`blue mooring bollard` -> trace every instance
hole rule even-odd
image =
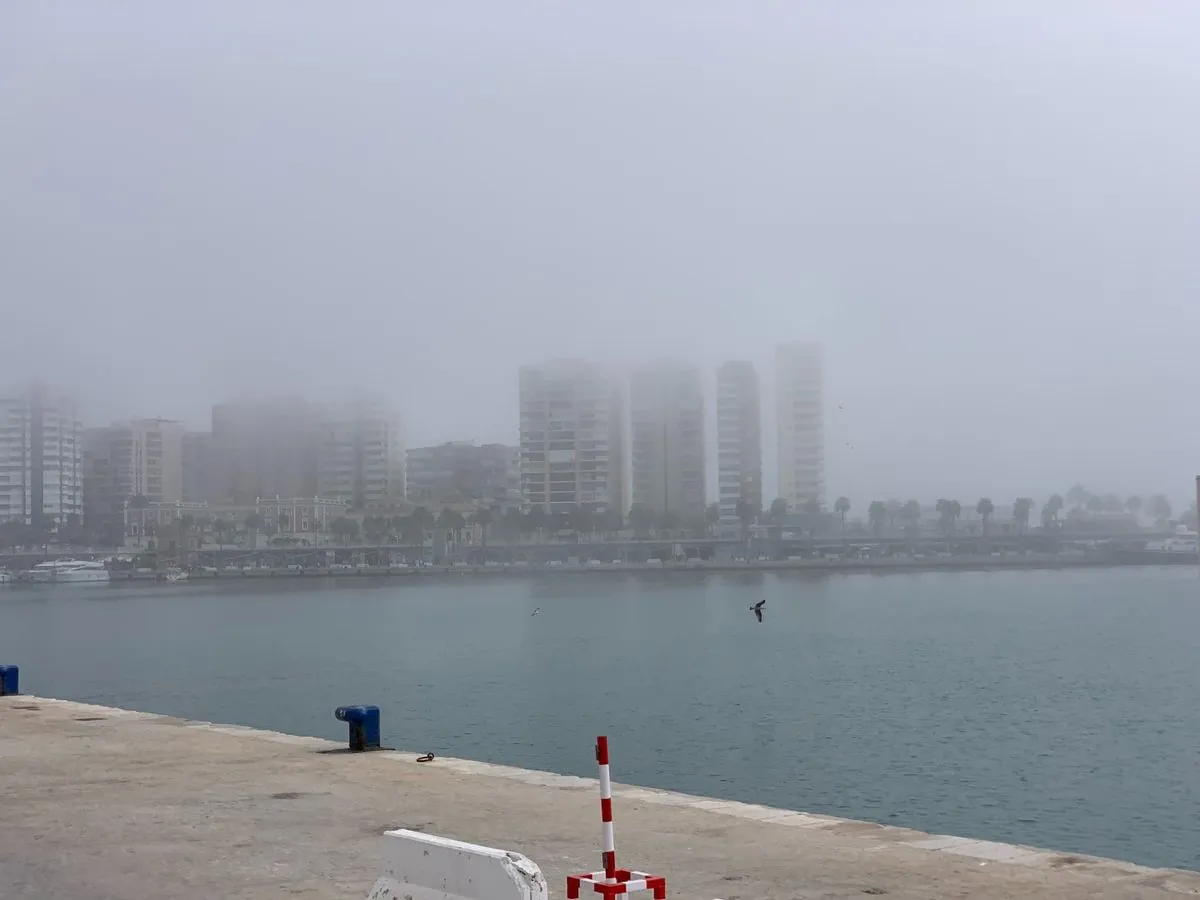
[[[19,694],[19,667],[12,665],[0,665],[0,696],[15,695]]]
[[[349,750],[357,752],[380,749],[380,712],[378,706],[368,705],[341,706],[334,711],[335,719],[349,723]]]

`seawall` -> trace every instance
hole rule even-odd
[[[562,896],[567,873],[595,869],[600,858],[596,781],[445,757],[418,764],[416,752],[347,753],[342,743],[31,696],[0,697],[0,897],[88,900],[147,900],[151,898],[365,898],[379,870],[379,836],[387,829],[402,827],[521,852],[542,866],[553,896]],[[617,784],[615,791],[616,845],[621,862],[667,876],[670,897],[743,899],[887,896],[894,898],[1163,898],[1200,893],[1200,873],[1161,869],[1034,848],[956,837]],[[620,740],[636,740],[636,728],[626,725],[614,739],[614,775],[620,774]]]

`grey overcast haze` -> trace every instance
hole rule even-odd
[[[517,366],[571,355],[623,367],[668,356],[704,367],[711,399],[715,367],[725,359],[753,359],[764,382],[766,492],[774,491],[773,346],[784,340],[820,340],[826,356],[828,500],[846,493],[860,516],[872,498],[1039,499],[1079,481],[1098,492],[1167,493],[1180,509],[1200,466],[1200,250],[1200,5],[1188,2],[667,2],[46,3],[9,1],[0,6],[0,391],[40,378],[78,396],[88,425],[157,414],[206,429],[212,402],[288,392],[329,399],[361,385],[399,410],[410,447],[450,439],[517,442]]]

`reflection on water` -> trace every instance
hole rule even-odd
[[[387,741],[396,746],[591,776],[591,737],[605,731],[614,739],[614,770],[625,781],[922,828],[1115,856],[1150,864],[1200,867],[1200,824],[1194,817],[1198,789],[1200,608],[1194,572],[1125,569],[1112,571],[826,575],[648,573],[484,579],[468,578],[229,581],[181,586],[50,586],[0,591],[0,660],[23,665],[23,684],[32,692],[342,739],[345,731],[330,714],[337,704],[379,703]],[[768,600],[762,625],[747,609],[760,598]]]

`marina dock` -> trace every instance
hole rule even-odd
[[[415,762],[422,750],[349,753],[346,744],[30,696],[0,696],[0,897],[87,900],[149,900],[153,898],[365,898],[379,872],[380,835],[397,827],[518,851],[541,866],[553,896],[562,897],[566,874],[594,869],[599,863],[597,783],[592,780],[439,757],[429,763]],[[942,898],[1166,898],[1200,893],[1200,873],[1150,868],[1114,861],[619,785],[615,786],[616,842],[622,862],[667,876],[669,897],[735,900],[885,896],[899,900]]]

